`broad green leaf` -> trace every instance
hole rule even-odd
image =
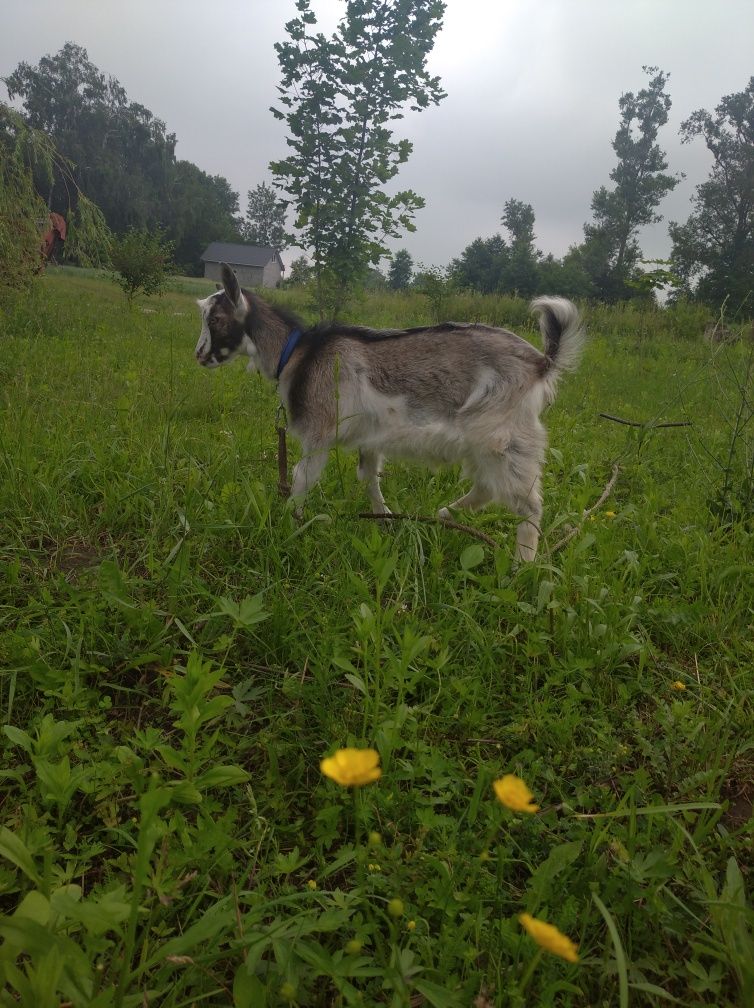
[[[249,773],[238,766],[232,765],[221,766],[212,767],[212,768],[199,776],[195,781],[196,785],[200,790],[213,787],[230,786],[244,783],[249,780]]]
[[[42,879],[37,871],[31,854],[26,846],[20,838],[6,827],[0,827],[0,854],[15,865],[38,887],[42,887]]]
[[[31,753],[34,747],[34,743],[30,735],[24,731],[12,725],[4,725],[2,729],[4,733],[12,743],[24,749],[27,753]]]
[[[458,993],[449,991],[444,987],[424,979],[414,981],[413,985],[426,999],[433,1008],[464,1008],[465,1002]]]
[[[574,862],[579,856],[582,846],[582,841],[572,841],[557,845],[550,850],[547,857],[535,870],[530,878],[528,888],[534,899],[535,905],[531,907],[532,911],[536,909],[536,905],[546,901],[551,891],[553,881],[557,875]]]
[[[82,923],[89,934],[100,936],[109,931],[119,932],[121,924],[127,920],[131,911],[131,904],[126,901],[126,888],[122,886],[110,892],[93,897],[84,901],[80,901],[80,889],[78,895],[69,891],[57,891],[51,898],[52,908],[66,918]]]
[[[461,554],[460,559],[461,568],[465,571],[469,571],[483,562],[485,555],[483,547],[480,544],[476,543],[465,548]]]
[[[362,678],[355,674],[351,673],[346,673],[345,678],[349,683],[363,695],[367,696],[367,688]]]
[[[218,903],[209,908],[199,920],[191,926],[181,935],[167,942],[161,947],[159,958],[164,961],[165,957],[169,955],[189,955],[198,950],[202,949],[209,943],[217,943],[220,939],[220,935],[225,931],[233,931],[236,926],[235,916],[232,912],[232,905],[229,898],[224,898]]]
[[[266,989],[259,978],[249,972],[247,962],[243,961],[236,971],[233,984],[233,1000],[234,1008],[267,1008],[267,994]]]
[[[43,894],[36,890],[32,890],[24,896],[14,912],[13,917],[24,917],[34,921],[40,925],[45,926],[49,923],[51,906],[49,901]]]

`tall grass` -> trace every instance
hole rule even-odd
[[[534,565],[512,567],[514,517],[496,509],[467,519],[500,543],[494,550],[459,532],[404,521],[382,530],[357,518],[365,503],[348,454],[330,465],[299,526],[277,495],[273,390],[238,366],[205,373],[192,362],[197,325],[193,286],[128,310],[119,292],[99,278],[62,271],[7,313],[0,349],[3,436],[0,440],[0,702],[4,727],[1,954],[3,1003],[30,1005],[434,1005],[751,1005],[754,978],[750,895],[752,790],[752,531],[745,521],[720,523],[709,506],[730,437],[724,394],[736,395],[746,347],[725,348],[734,369],[718,369],[692,318],[676,335],[664,314],[591,310],[586,358],[545,418],[550,432],[542,553]],[[457,494],[461,474],[389,464],[384,495],[396,510],[428,515]],[[377,749],[381,779],[352,794],[320,774],[319,759],[346,745]],[[401,327],[431,320],[421,297],[374,294],[358,305],[360,322]],[[527,326],[523,302],[464,296],[452,303],[452,317]],[[517,921],[523,910],[556,926],[580,945],[578,965],[540,950]],[[503,809],[490,784],[508,771],[524,778],[542,809],[534,815]],[[621,472],[611,497],[583,523],[617,461]],[[273,295],[307,315],[305,298],[283,290]],[[604,411],[646,425],[626,428],[598,417]],[[693,426],[657,429],[651,423],[684,419]],[[580,530],[561,550],[552,548],[572,526]]]

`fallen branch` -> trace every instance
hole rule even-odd
[[[671,422],[653,423],[647,424],[618,417],[601,411],[598,416],[620,424],[638,428],[653,429],[666,428],[685,427],[692,426],[692,422],[688,421]]]
[[[419,516],[407,514],[392,514],[359,513],[358,517],[364,519],[387,521],[404,520],[420,523],[438,524],[444,527],[463,532],[496,549],[500,549],[500,544],[491,537],[467,525],[462,524],[449,519],[427,516]]]
[[[557,552],[578,534],[587,518],[603,504],[611,494],[617,480],[620,471],[619,465],[615,462],[610,478],[598,500],[589,508],[584,511],[579,525],[573,529],[550,549],[551,554]]]

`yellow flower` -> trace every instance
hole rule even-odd
[[[390,900],[387,905],[388,914],[395,919],[399,918],[404,912],[404,905],[402,900],[396,897]]]
[[[309,889],[313,891],[317,889],[317,884],[316,880],[312,879],[309,879],[306,884]]]
[[[573,963],[578,962],[578,946],[554,926],[539,920],[527,913],[521,913],[518,918],[522,926],[538,945],[555,955]]]
[[[680,691],[685,691],[687,687],[682,681],[676,679],[671,685],[673,690]]]
[[[612,519],[616,517],[616,513],[612,510],[608,510],[603,513],[604,514],[606,518]]]
[[[379,761],[379,755],[375,749],[365,749],[345,748],[336,751],[331,757],[324,758],[320,764],[321,772],[345,787],[358,787],[377,780],[381,775],[381,770],[378,765]]]
[[[416,928],[416,922],[413,920],[409,920],[406,925],[406,929],[411,932],[413,932]]]
[[[351,955],[356,955],[362,951],[363,947],[363,942],[359,939],[354,938],[347,942],[345,949],[346,954]]]
[[[512,810],[518,812],[535,813],[539,810],[540,806],[532,803],[534,797],[524,782],[514,774],[508,774],[493,782],[493,787],[496,795],[500,802]]]

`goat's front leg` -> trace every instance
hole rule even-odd
[[[297,518],[303,517],[302,502],[309,490],[316,484],[324,469],[328,459],[328,448],[314,450],[304,455],[294,468],[292,477],[291,498],[296,506],[294,512]]]
[[[373,513],[385,515],[391,514],[382,494],[380,483],[380,471],[383,460],[379,454],[360,449],[359,454],[358,477],[365,482]]]

